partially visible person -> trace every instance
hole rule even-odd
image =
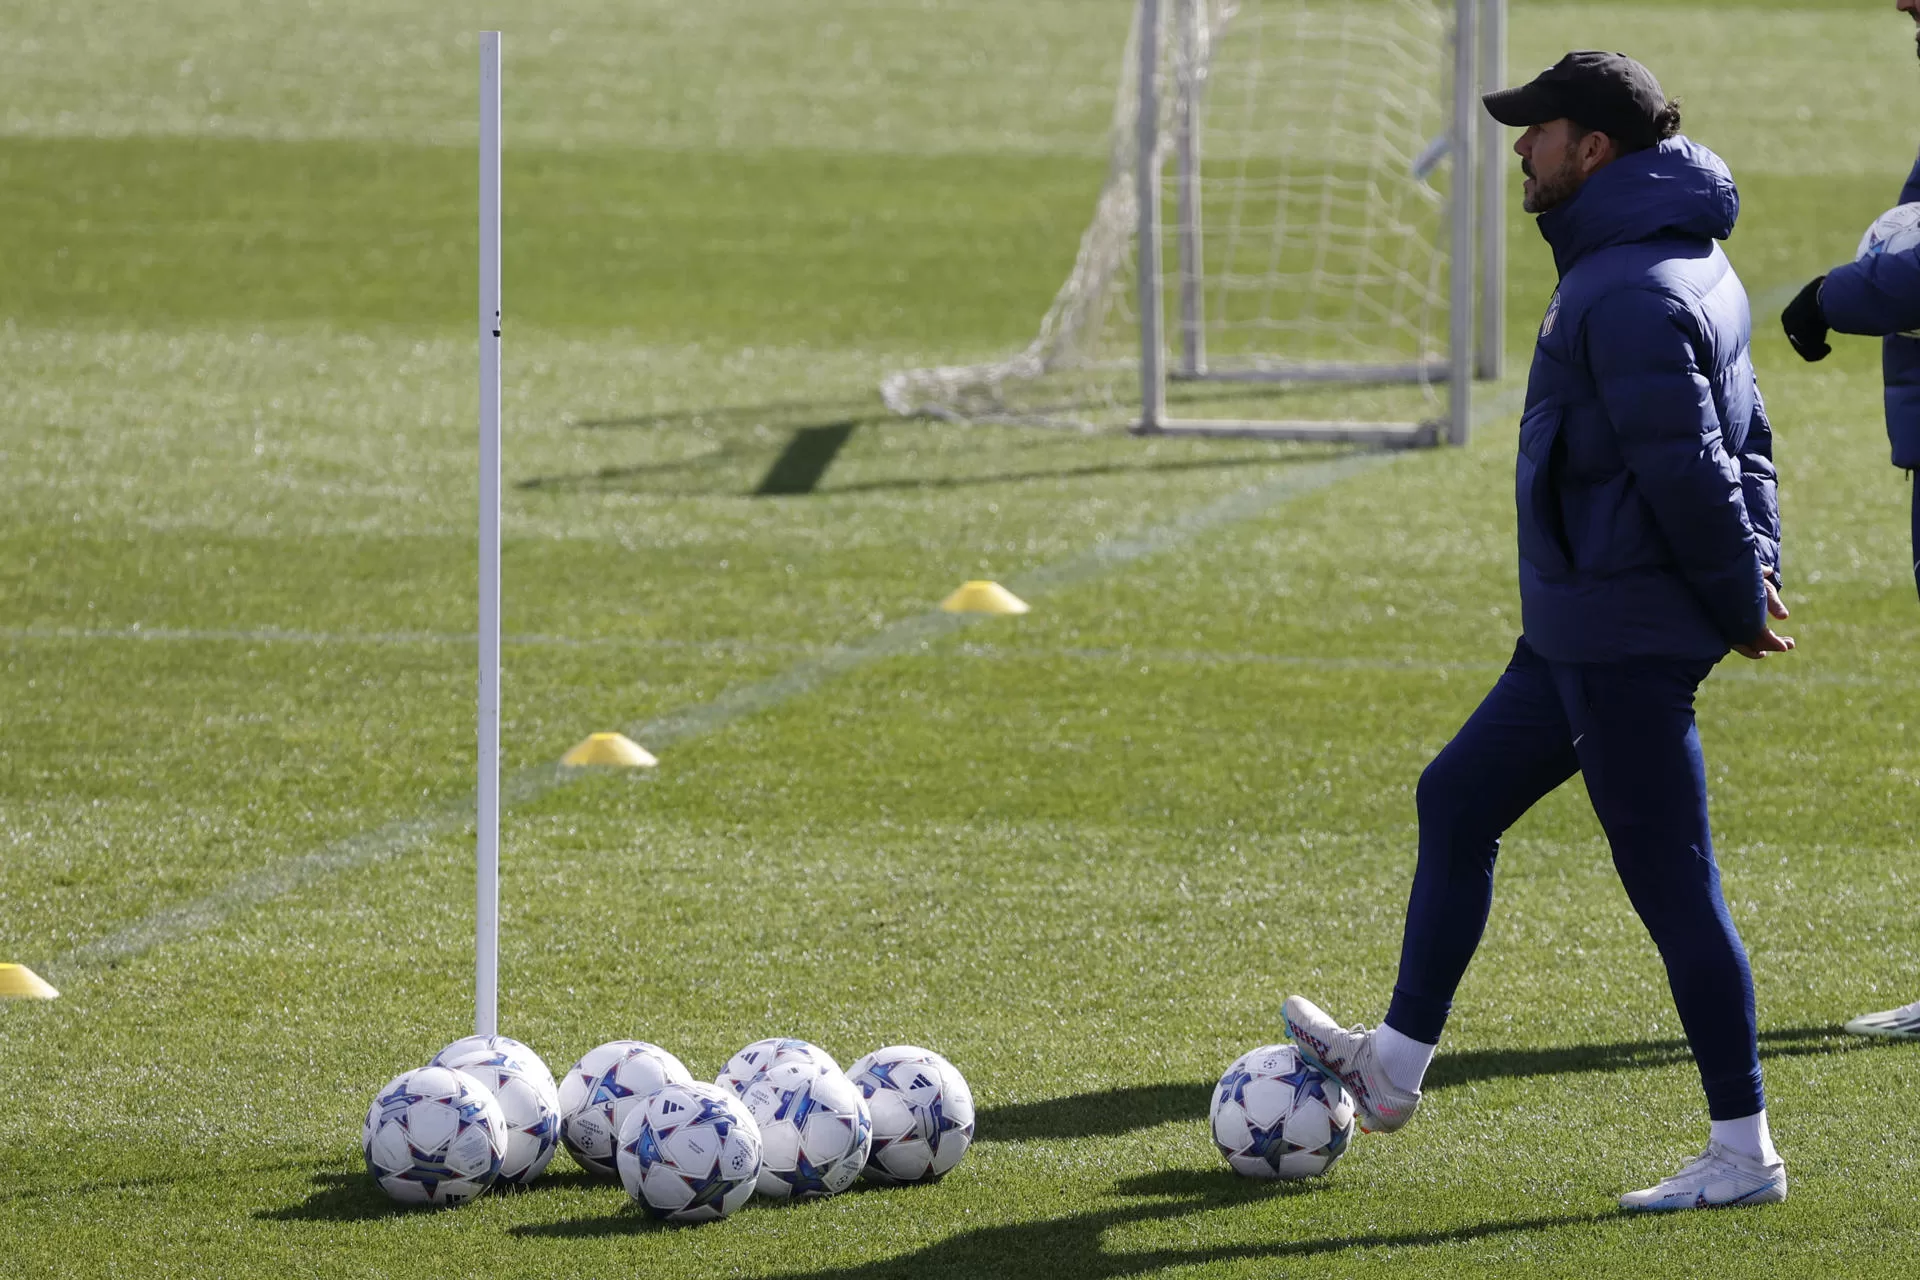
[[[1882,338],[1885,415],[1893,465],[1907,472],[1912,493],[1912,553],[1916,587],[1920,589],[1920,485],[1914,484],[1914,474],[1920,467],[1920,339],[1909,335],[1920,331],[1920,248],[1879,254],[1840,266],[1808,283],[1782,313],[1782,325],[1793,348],[1809,363],[1824,359],[1830,352],[1829,332]],[[1902,1007],[1864,1014],[1844,1024],[1847,1031],[1861,1035],[1920,1040],[1920,1000]],[[1899,196],[1899,204],[1920,202],[1920,160],[1916,163]],[[1895,0],[1895,8],[1920,24],[1920,0]]]

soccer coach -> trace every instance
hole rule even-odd
[[[1883,338],[1884,412],[1894,466],[1909,472],[1910,482],[1920,466],[1920,339],[1911,335],[1920,329],[1920,248],[1874,255],[1837,268],[1807,284],[1782,314],[1783,327],[1796,352],[1812,363],[1830,354],[1829,331]],[[1848,1022],[1845,1029],[1858,1034],[1920,1040],[1920,1000],[1900,1008],[1865,1014]],[[1916,585],[1920,588],[1920,483],[1915,483],[1912,504],[1912,544]],[[1920,201],[1920,160],[1916,163],[1898,199],[1902,205]],[[1920,0],[1896,0],[1895,7],[1920,22]]]
[[[1787,1196],[1786,1172],[1768,1134],[1749,959],[1728,913],[1714,859],[1694,701],[1698,685],[1730,650],[1755,659],[1793,647],[1767,620],[1786,616],[1777,593],[1780,536],[1770,430],[1749,356],[1750,315],[1743,287],[1717,243],[1732,233],[1740,200],[1720,158],[1678,134],[1679,112],[1646,68],[1621,54],[1575,51],[1527,85],[1485,96],[1495,119],[1519,128],[1525,203],[1551,249],[1561,278],[1541,324],[1520,428],[1516,487],[1523,635],[1496,686],[1421,777],[1417,793],[1419,848],[1395,989],[1382,1027],[1347,1029],[1299,995],[1286,1000],[1287,1031],[1304,1054],[1349,1087],[1368,1130],[1396,1130],[1410,1118],[1457,989],[1486,925],[1501,834],[1540,799],[1580,773],[1630,901],[1657,945],[1706,1096],[1712,1129],[1705,1151],[1658,1185],[1621,1196],[1623,1209],[1658,1210],[1778,1202]]]

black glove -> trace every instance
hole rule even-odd
[[[1807,362],[1816,362],[1825,358],[1832,350],[1827,340],[1829,325],[1820,302],[1820,289],[1826,277],[1822,275],[1805,286],[1782,313],[1781,320],[1786,336],[1796,352]]]

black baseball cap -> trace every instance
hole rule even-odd
[[[1572,51],[1529,83],[1485,94],[1482,101],[1493,118],[1508,126],[1526,127],[1565,117],[1588,130],[1603,132],[1626,148],[1642,148],[1660,141],[1667,100],[1655,76],[1643,65],[1625,54],[1596,51]]]

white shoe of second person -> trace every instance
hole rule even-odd
[[[1339,1082],[1354,1099],[1363,1132],[1392,1132],[1406,1124],[1419,1104],[1421,1093],[1395,1087],[1380,1064],[1372,1030],[1360,1025],[1346,1030],[1308,999],[1295,995],[1285,1001],[1284,1012],[1287,1034],[1304,1059],[1321,1071]]]
[[[1896,1009],[1865,1014],[1851,1020],[1844,1025],[1844,1031],[1861,1035],[1901,1039],[1920,1039],[1920,1000]]]
[[[1778,1203],[1787,1199],[1787,1180],[1783,1162],[1777,1158],[1771,1162],[1733,1150],[1723,1144],[1710,1142],[1706,1150],[1675,1174],[1652,1187],[1623,1194],[1619,1201],[1621,1209],[1632,1212],[1658,1212],[1705,1208]]]

